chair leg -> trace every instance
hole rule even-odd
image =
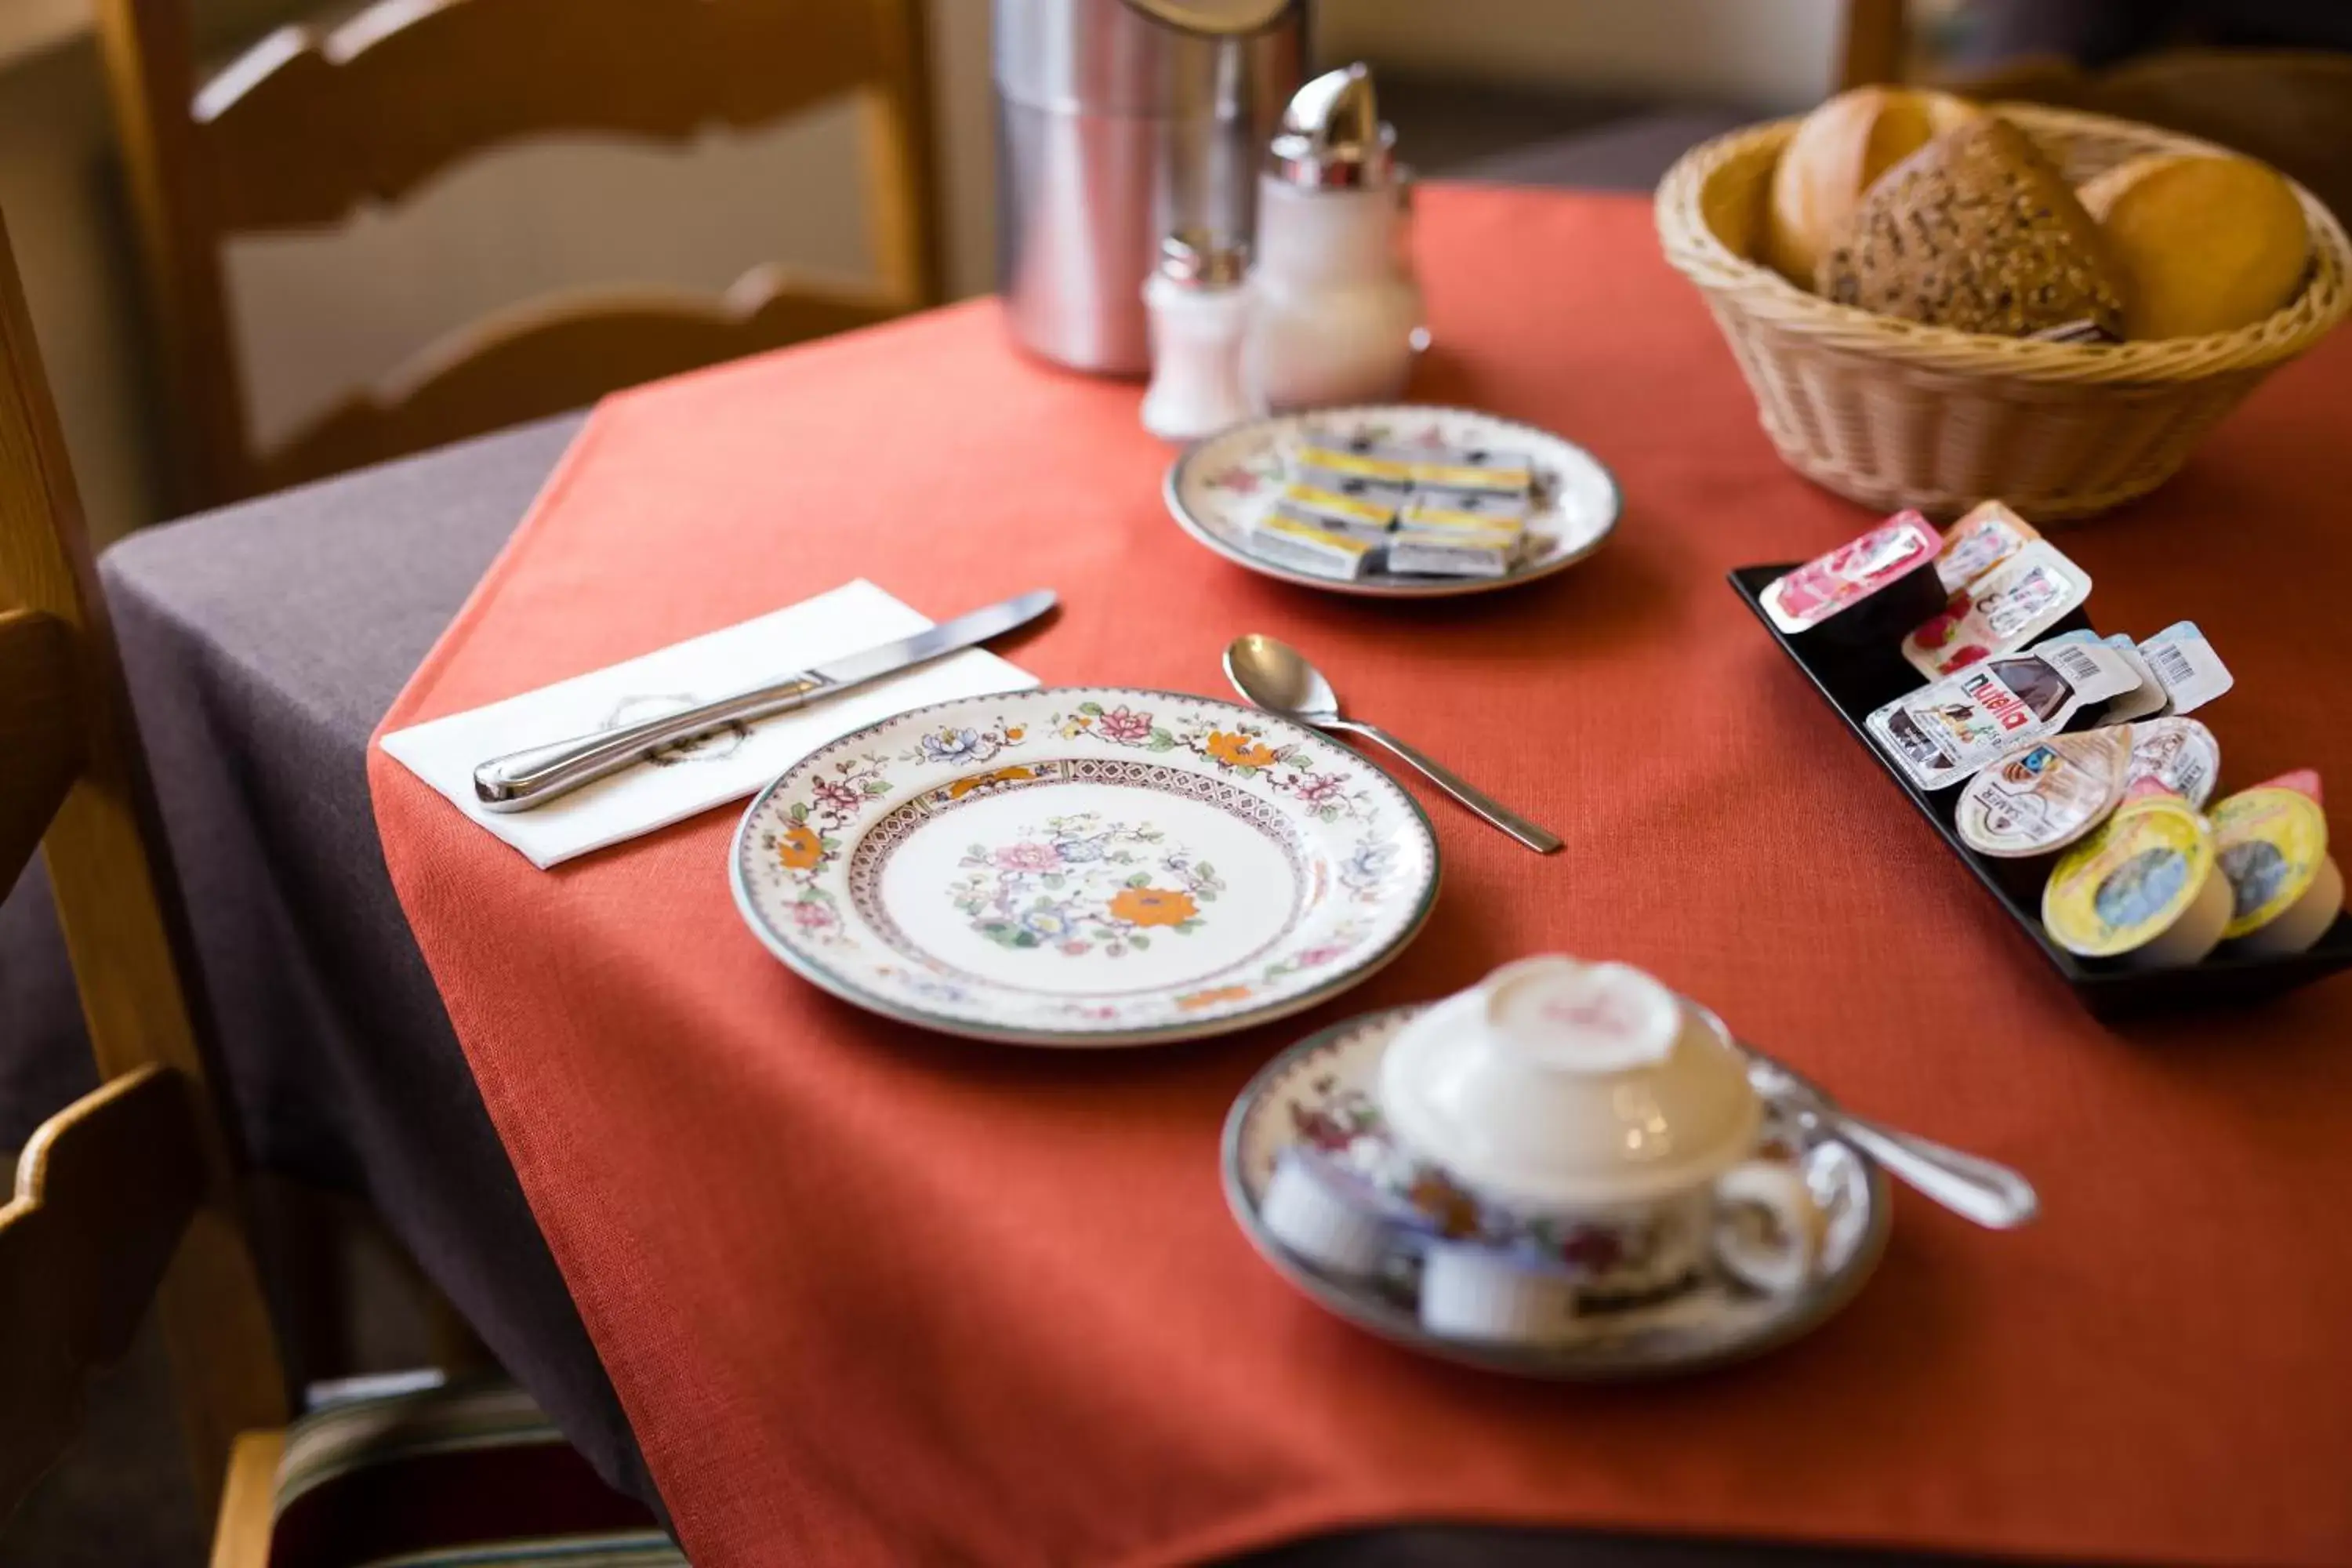
[[[274,1335],[245,1234],[215,1209],[195,1215],[161,1286],[154,1307],[172,1368],[199,1506],[208,1512],[217,1497],[238,1434],[278,1426],[287,1419],[288,1402]]]
[[[210,1568],[267,1568],[274,1518],[276,1482],[284,1447],[283,1430],[273,1429],[239,1435],[233,1447],[210,1557]]]

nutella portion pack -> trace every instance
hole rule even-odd
[[[1959,784],[2020,743],[2060,733],[2081,713],[2139,686],[2140,678],[2116,650],[2097,641],[2052,640],[2018,653],[1981,659],[1879,708],[1867,717],[1864,728],[1907,777],[1923,789],[1937,790]]]

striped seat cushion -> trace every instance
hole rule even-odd
[[[643,1505],[609,1489],[523,1391],[509,1384],[488,1382],[341,1400],[316,1408],[289,1426],[278,1474],[271,1542],[270,1568],[455,1568],[476,1564],[562,1564],[563,1568],[655,1568],[686,1562]]]

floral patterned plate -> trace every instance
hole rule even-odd
[[[1164,500],[1178,523],[1197,541],[1244,567],[1281,580],[1344,595],[1381,597],[1450,597],[1510,587],[1552,574],[1586,558],[1604,542],[1616,524],[1622,501],[1614,476],[1590,453],[1554,434],[1476,411],[1430,405],[1380,404],[1261,418],[1225,429],[1192,446],[1172,463],[1163,484]],[[1393,444],[1525,450],[1537,472],[1538,509],[1528,519],[1529,545],[1517,566],[1500,578],[1472,578],[1370,572],[1355,581],[1321,577],[1264,560],[1246,547],[1246,524],[1265,490],[1282,478],[1281,447],[1286,437],[1302,426]]]
[[[1380,1337],[1439,1358],[1533,1378],[1587,1382],[1622,1381],[1696,1371],[1760,1355],[1812,1330],[1845,1306],[1872,1274],[1885,1248],[1892,1214],[1887,1178],[1877,1166],[1843,1142],[1815,1136],[1769,1105],[1762,1148],[1797,1161],[1829,1216],[1820,1278],[1793,1295],[1767,1298],[1712,1274],[1654,1300],[1611,1307],[1594,1332],[1569,1343],[1544,1346],[1485,1343],[1438,1337],[1423,1327],[1417,1310],[1419,1258],[1408,1245],[1396,1247],[1376,1279],[1354,1281],[1328,1273],[1290,1251],[1262,1224],[1259,1209],[1278,1157],[1286,1149],[1306,1145],[1366,1173],[1396,1158],[1373,1098],[1381,1058],[1390,1039],[1420,1008],[1408,1006],[1366,1015],[1315,1034],[1274,1059],[1244,1090],[1227,1119],[1223,1143],[1223,1183],[1229,1205],[1252,1243],[1286,1279],[1328,1310]],[[1564,1251],[1582,1239],[1572,1235],[1561,1242]]]
[[[919,708],[856,731],[804,758],[754,799],[737,832],[730,858],[737,903],[756,934],[784,963],[820,987],[890,1017],[971,1037],[1064,1047],[1135,1046],[1229,1032],[1304,1009],[1359,982],[1399,953],[1425,921],[1439,884],[1436,842],[1420,806],[1381,770],[1319,734],[1230,701],[1150,690],[1087,688],[1015,691]]]

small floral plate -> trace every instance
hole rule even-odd
[[[1263,575],[1343,595],[1380,597],[1436,597],[1464,595],[1512,587],[1552,574],[1584,559],[1607,541],[1618,520],[1622,499],[1613,475],[1589,452],[1551,433],[1476,411],[1430,405],[1379,404],[1259,418],[1228,428],[1190,447],[1171,467],[1163,485],[1164,500],[1180,526],[1213,552]],[[1475,578],[1371,572],[1354,581],[1318,576],[1261,559],[1247,548],[1247,523],[1267,489],[1282,481],[1284,439],[1302,427],[1392,445],[1519,450],[1528,453],[1537,479],[1538,507],[1528,521],[1529,542],[1517,567],[1499,578]]]
[[[1374,1098],[1381,1061],[1391,1037],[1421,1008],[1407,1006],[1365,1015],[1313,1035],[1285,1052],[1256,1075],[1236,1101],[1224,1128],[1222,1160],[1224,1194],[1245,1235],[1277,1272],[1326,1309],[1383,1339],[1445,1360],[1538,1379],[1587,1382],[1624,1381],[1691,1372],[1748,1359],[1797,1339],[1841,1310],[1863,1287],[1883,1254],[1892,1217],[1887,1179],[1878,1166],[1842,1142],[1814,1135],[1769,1104],[1761,1149],[1796,1161],[1828,1216],[1821,1269],[1812,1283],[1785,1297],[1758,1294],[1715,1272],[1654,1299],[1608,1307],[1593,1331],[1558,1345],[1489,1343],[1439,1337],[1423,1326],[1417,1310],[1420,1263],[1416,1248],[1401,1241],[1371,1279],[1343,1279],[1294,1253],[1266,1229],[1260,1210],[1277,1162],[1286,1150],[1308,1148],[1351,1169],[1394,1159]]]
[[[1087,1047],[1159,1043],[1224,1033],[1305,1009],[1360,981],[1394,957],[1421,929],[1435,900],[1439,871],[1435,838],[1419,805],[1382,771],[1323,736],[1267,714],[1213,699],[1131,689],[1072,688],[1003,693],[919,708],[858,731],[804,758],[753,800],[737,832],[730,858],[737,903],[755,933],[783,963],[823,989],[890,1017],[953,1034],[1025,1044]]]

